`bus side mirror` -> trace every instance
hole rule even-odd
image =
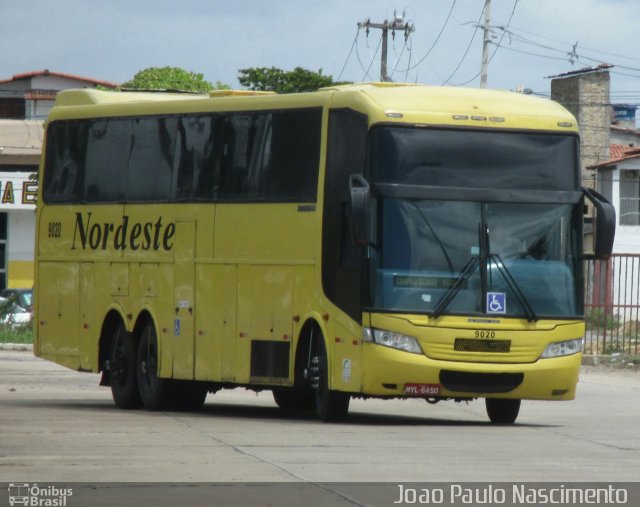
[[[352,174],[349,179],[351,202],[351,228],[352,240],[356,245],[363,246],[368,246],[370,242],[370,186],[366,179],[362,176],[357,174]]]
[[[596,213],[594,224],[594,252],[593,257],[596,259],[606,260],[610,257],[612,253],[615,234],[616,220],[615,208],[607,199],[593,189],[583,187],[583,192],[586,197],[594,206]]]

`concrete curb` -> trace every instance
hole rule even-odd
[[[33,351],[33,344],[9,343],[0,343],[0,350],[17,351]]]

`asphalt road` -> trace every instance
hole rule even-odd
[[[348,421],[340,424],[322,424],[309,415],[290,415],[278,409],[268,391],[260,394],[238,389],[210,395],[201,413],[126,411],[115,408],[108,388],[98,387],[99,375],[74,372],[32,356],[30,352],[0,351],[0,482],[29,481],[225,481],[275,482],[392,481],[410,482],[439,481],[637,481],[640,477],[640,371],[621,372],[599,367],[584,367],[575,402],[524,402],[516,425],[507,427],[489,425],[482,400],[467,404],[443,403],[432,406],[421,400],[353,400]]]

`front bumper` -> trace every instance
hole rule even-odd
[[[546,400],[574,400],[582,357],[581,353],[558,358],[540,359],[531,363],[481,363],[435,360],[423,355],[409,353],[372,343],[364,343],[363,347],[362,364],[362,394],[373,396],[405,396],[413,394],[406,392],[407,385],[432,386],[430,393],[438,392],[435,397],[448,398],[472,398],[481,397]]]

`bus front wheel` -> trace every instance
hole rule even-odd
[[[315,408],[319,419],[324,422],[338,422],[342,421],[346,418],[348,411],[350,399],[349,395],[345,393],[329,389],[329,373],[327,353],[324,341],[321,336],[317,341],[316,352],[311,359],[310,375],[312,386],[315,390]]]
[[[115,326],[111,339],[111,353],[109,359],[109,373],[112,395],[116,406],[122,409],[134,409],[141,407],[141,401],[138,390],[136,376],[136,346],[131,334],[127,332],[122,321]]]
[[[171,381],[167,379],[162,379],[158,377],[158,353],[157,338],[155,328],[152,322],[148,322],[143,329],[137,352],[137,379],[138,389],[143,406],[148,410],[160,410],[166,408],[171,400]]]
[[[521,399],[504,399],[486,398],[485,402],[487,414],[491,422],[495,424],[511,424],[515,423],[519,413],[521,403]]]

